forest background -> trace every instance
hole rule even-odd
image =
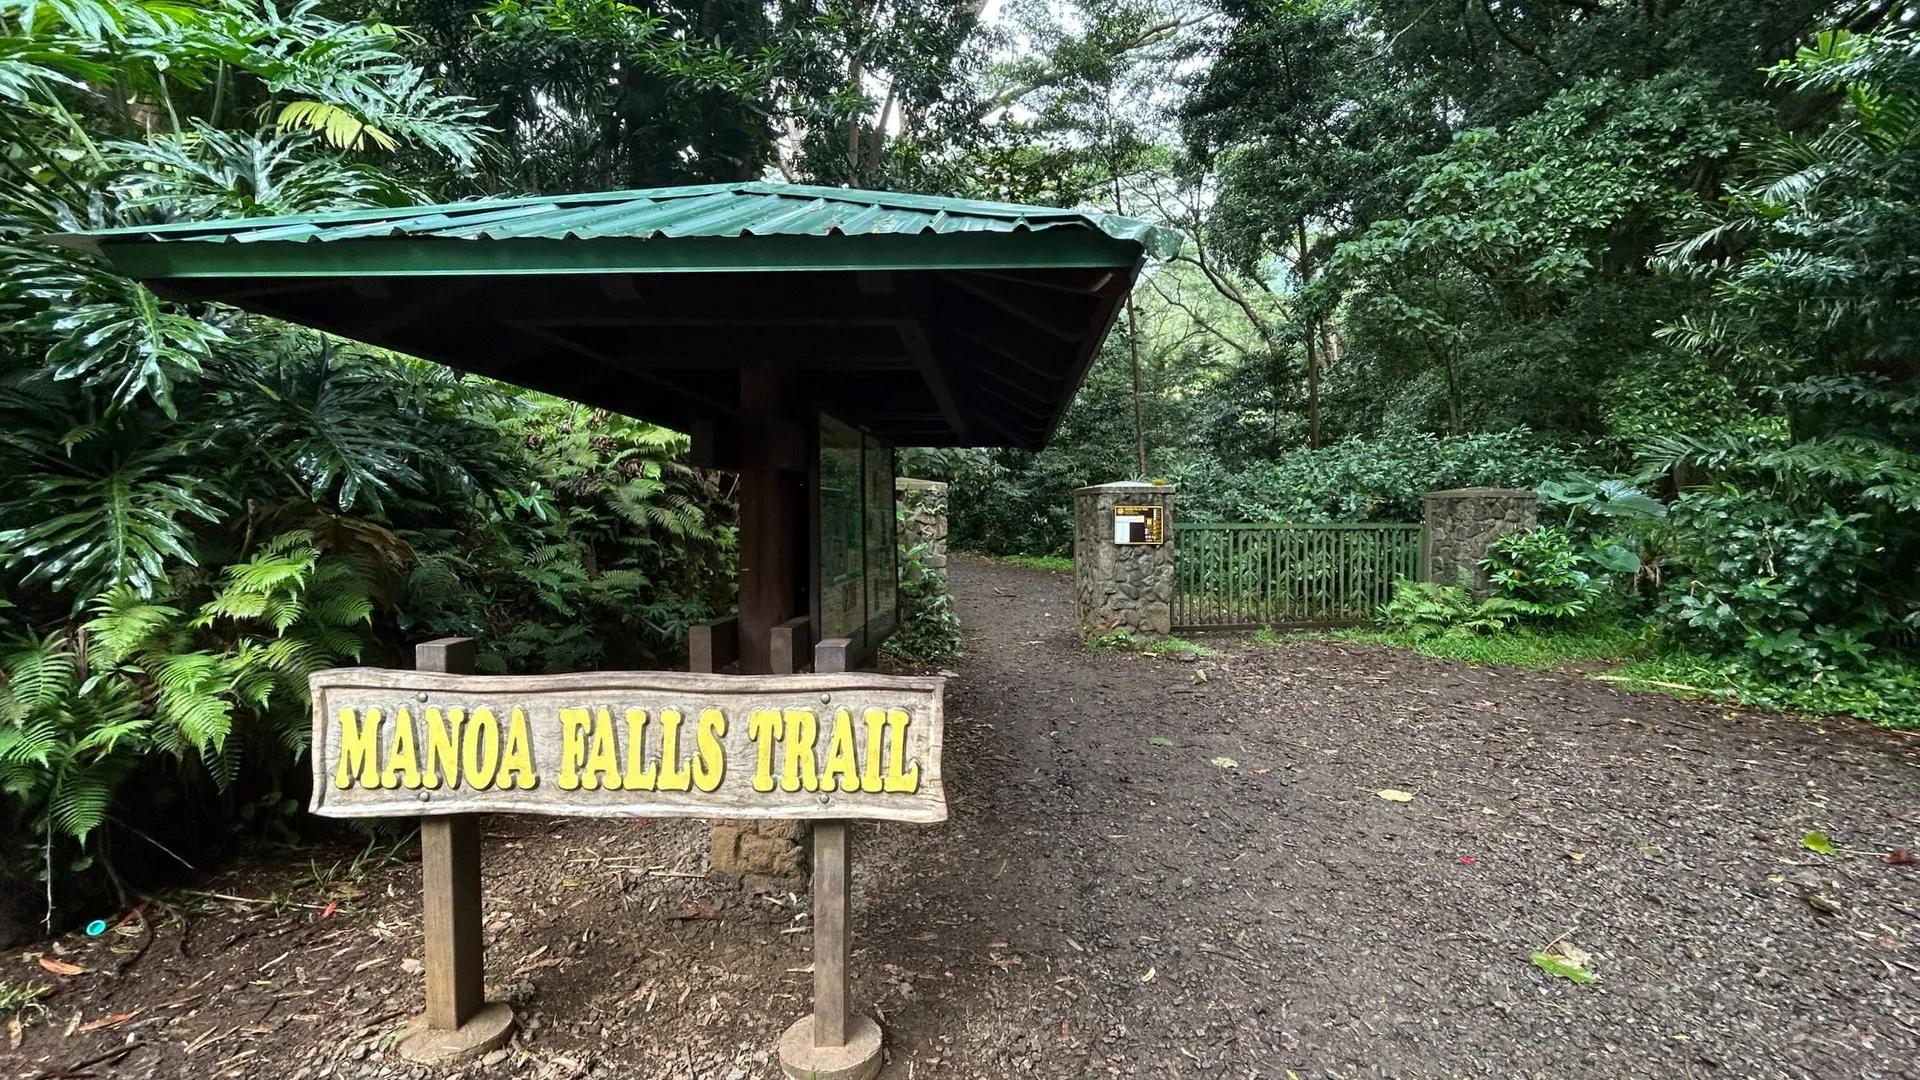
[[[1406,587],[1384,614],[1386,640],[1477,655],[1500,641],[1634,662],[1647,684],[1911,726],[1920,722],[1920,366],[1920,56],[1909,3],[1796,0],[1008,0],[730,0],[632,5],[606,0],[0,0],[0,770],[12,881],[108,876],[289,826],[306,730],[305,673],[340,662],[396,663],[405,643],[441,633],[478,636],[485,671],[548,671],[673,663],[689,624],[728,607],[733,537],[730,477],[689,467],[681,435],[216,307],[175,305],[35,237],[76,227],[764,178],[1114,210],[1175,225],[1188,239],[1177,258],[1151,265],[1049,450],[912,453],[910,470],[953,482],[954,546],[1003,555],[1063,555],[1073,486],[1135,476],[1175,480],[1183,517],[1214,520],[1415,521],[1424,491],[1480,483],[1538,488],[1548,529],[1497,549],[1485,603],[1446,583]]]

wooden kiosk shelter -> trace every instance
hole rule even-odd
[[[871,504],[883,490],[891,523],[891,446],[1042,447],[1055,429],[1148,255],[1170,255],[1178,235],[1147,223],[1094,212],[774,183],[739,183],[111,229],[56,237],[178,301],[217,301],[689,432],[699,463],[737,471],[740,509],[738,618],[696,628],[691,648],[693,670],[770,674],[856,668],[890,628],[893,562],[842,581],[822,568],[833,445],[856,452]],[[428,1027],[471,1050],[479,1010],[478,838],[471,815],[422,818],[427,891]],[[815,828],[816,988],[813,1042],[828,1051],[856,1038],[845,999],[845,823],[824,822]],[[458,671],[461,648],[424,646],[420,667]],[[819,1075],[865,1075],[859,1062],[836,1067],[830,1054],[808,1070]]]

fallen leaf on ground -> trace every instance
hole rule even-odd
[[[1831,841],[1822,831],[1808,831],[1803,838],[1803,845],[1806,849],[1819,854],[1828,855],[1833,854],[1835,849]]]
[[[1900,848],[1889,852],[1882,858],[1888,865],[1912,865],[1915,861],[1915,857],[1908,849]]]
[[[137,1010],[113,1014],[90,1021],[79,1026],[76,1031],[85,1032],[115,1027],[126,1022],[136,1016],[141,1010]]]
[[[18,1050],[23,1040],[24,1026],[18,1013],[8,1017],[7,1028],[9,1049]]]
[[[1383,789],[1377,792],[1378,797],[1387,801],[1404,803],[1412,801],[1415,797],[1414,793],[1396,789]]]
[[[421,973],[424,969],[423,963],[419,958],[411,957],[404,957],[400,962],[401,969],[405,974],[416,975]]]
[[[1225,756],[1218,756],[1211,759],[1211,764],[1222,769],[1238,769],[1238,763],[1235,759]]]
[[[1588,984],[1598,981],[1598,977],[1585,966],[1584,960],[1591,958],[1584,951],[1568,946],[1563,942],[1552,947],[1552,951],[1543,950],[1533,952],[1530,957],[1533,964],[1549,975],[1569,980],[1577,984]],[[1567,949],[1579,956],[1580,960],[1567,954]]]
[[[45,970],[53,974],[64,976],[76,976],[85,973],[87,969],[82,966],[44,955],[38,958],[39,965]]]
[[[1162,736],[1151,736],[1146,741],[1151,745],[1159,747],[1172,747],[1175,745],[1172,739]]]
[[[1471,855],[1460,855],[1459,862],[1469,867],[1477,867],[1477,861]]]
[[[669,919],[680,920],[687,920],[711,918],[715,912],[715,907],[712,903],[704,902],[686,902],[678,912],[668,916]]]

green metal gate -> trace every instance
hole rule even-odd
[[[1422,542],[1422,525],[1381,523],[1191,523],[1175,523],[1175,584],[1172,619],[1175,631],[1340,625],[1366,621],[1389,599],[1394,580],[1419,576]]]

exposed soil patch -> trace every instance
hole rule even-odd
[[[1620,692],[1575,676],[1473,668],[1376,647],[1315,642],[1264,648],[1227,643],[1224,656],[1193,661],[1084,651],[1074,638],[1066,577],[961,558],[953,568],[971,650],[949,687],[947,770],[953,819],[944,826],[856,829],[856,997],[881,1015],[890,1038],[886,1078],[1038,1076],[1271,1077],[1920,1077],[1920,872],[1881,859],[1892,848],[1920,849],[1920,740],[1845,722],[1812,722]],[[771,1077],[773,1040],[807,1005],[808,933],[802,897],[747,898],[705,880],[701,824],[494,818],[488,828],[489,979],[526,1021],[516,1044],[466,1076]],[[59,957],[87,973],[51,976],[30,952],[6,958],[0,981],[55,983],[44,1013],[0,1059],[0,1076],[427,1076],[384,1051],[390,1036],[420,1005],[416,866],[377,864],[351,881],[318,882],[344,849],[300,862],[251,863],[204,885],[207,891],[315,905],[289,908],[181,895],[150,941],[136,923],[98,939],[62,938]],[[1583,986],[1545,976],[1527,957],[1558,938],[1590,953],[1599,982]],[[1825,831],[1842,851],[1818,856],[1801,846],[1807,830]]]

